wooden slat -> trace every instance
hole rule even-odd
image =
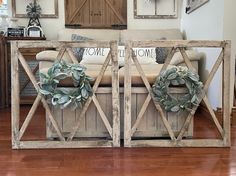
[[[37,91],[38,93],[39,87],[35,78],[35,77],[32,72],[29,66],[25,60],[23,56],[20,52],[18,52],[20,63],[21,61],[22,66],[30,79],[32,83]],[[49,115],[49,119],[52,123],[52,124],[56,131],[60,139],[60,140],[64,141],[65,140],[59,128],[57,123],[52,115],[52,114],[48,105],[44,97],[43,96],[41,100],[45,108]]]
[[[112,128],[108,120],[107,119],[107,118],[98,101],[95,95],[93,93],[92,99],[94,103],[94,104],[96,107],[100,115],[103,122],[111,137],[112,137]]]
[[[66,51],[67,51],[69,56],[70,56],[71,59],[74,64],[78,64],[79,63],[77,59],[73,53],[72,49],[71,48],[67,48]]]
[[[83,0],[83,1],[78,8],[76,6],[76,9],[72,15],[69,21],[69,24],[72,23],[72,22],[78,14],[81,9],[85,4],[88,0]],[[68,10],[73,10],[71,9],[65,9]],[[69,2],[69,1],[68,0],[68,2]],[[65,1],[65,3],[66,3],[66,2]]]
[[[125,66],[124,85],[124,146],[127,147],[131,147],[131,117],[132,119],[131,112],[131,42],[128,41],[125,46]]]
[[[223,108],[223,121],[224,135],[224,139],[223,139],[225,147],[226,146],[230,146],[231,144],[231,140],[230,115],[230,111],[231,107],[230,102],[230,83],[231,79],[230,74],[231,68],[230,63],[231,57],[230,59],[231,51],[231,42],[229,41],[225,41],[225,46],[223,50],[224,54],[223,69],[222,71],[223,75],[223,100],[222,104]]]
[[[60,49],[56,58],[56,60],[61,60],[63,57],[66,51],[66,47],[65,49],[64,47]]]
[[[111,0],[105,0],[105,1],[109,6],[118,18],[122,23],[122,24],[126,24],[126,20],[121,16],[123,15],[120,15],[120,14],[113,6],[110,1]]]
[[[192,47],[211,47],[220,48],[224,46],[224,42],[220,41],[216,41],[210,40],[212,41],[206,40],[150,40],[146,41],[132,41],[132,47],[135,48],[139,48],[146,47],[144,48],[151,47],[173,47],[177,48]]]
[[[41,96],[38,94],[28,114],[26,117],[26,119],[25,119],[23,124],[19,132],[19,140],[21,139],[25,131],[29,124],[35,113],[35,111],[36,111],[41,99]]]
[[[20,94],[30,82],[30,79],[27,78],[27,81],[26,79],[24,83],[21,87]],[[33,68],[32,74],[33,72],[34,76],[39,69],[39,65],[38,63],[34,69]]]
[[[113,146],[115,147],[119,147],[120,145],[120,100],[119,81],[119,76],[118,71],[119,67],[118,60],[118,43],[116,42],[112,42],[110,43],[111,47],[111,54],[112,68],[111,73],[112,71],[112,107],[113,125],[112,137],[113,139]]]
[[[210,72],[206,81],[204,84],[204,88],[205,86],[204,90],[207,91],[213,78],[214,78],[214,76],[223,60],[223,50],[222,50],[218,58],[213,66],[211,71]]]
[[[14,147],[18,146],[18,138],[19,130],[20,112],[20,103],[19,92],[20,90],[19,85],[20,87],[19,80],[19,72],[18,53],[18,49],[17,42],[15,41],[11,43],[11,66],[11,88],[12,86],[11,93],[11,113],[12,111],[11,118],[11,124],[12,142],[12,147]]]
[[[55,41],[18,41],[18,48],[64,48],[80,48],[78,47],[85,48],[105,48],[109,48],[110,46],[109,41],[99,41],[99,42],[95,40],[90,40],[88,41],[59,41],[61,42]]]
[[[159,111],[160,115],[165,127],[167,130],[169,134],[171,139],[174,141],[176,140],[173,130],[172,130],[170,125],[166,117],[166,116],[163,111],[161,107],[158,103],[154,101],[154,104],[157,110]]]
[[[203,102],[204,101],[206,106],[209,111],[210,115],[211,113],[211,118],[212,118],[219,132],[223,139],[224,135],[224,132],[221,125],[220,124],[212,108],[211,107],[210,103],[207,97],[206,96],[203,98]]]
[[[223,142],[222,140],[218,139],[185,139],[187,140],[183,140],[176,142],[171,141],[173,140],[137,140],[131,141],[131,146],[140,147],[227,147]]]
[[[131,136],[133,136],[133,135],[137,129],[137,128],[140,123],[147,108],[150,102],[151,98],[150,94],[148,94],[147,98],[146,98],[142,107],[139,113],[138,112],[137,120],[136,120],[134,125],[133,126],[131,130]]]
[[[20,141],[18,146],[13,148],[14,149],[42,149],[46,148],[50,149],[61,148],[91,148],[108,147],[112,147],[112,141],[104,140],[92,140],[90,141],[63,141],[65,142],[61,141]]]
[[[197,73],[196,69],[193,67],[187,54],[186,53],[184,48],[179,48],[181,54],[184,60],[184,61],[188,68],[189,69],[195,73]]]
[[[89,97],[84,105],[82,109],[81,114],[78,118],[78,120],[74,127],[72,127],[72,129],[71,133],[70,133],[68,138],[67,141],[71,141],[76,133],[77,129],[78,129],[81,118],[82,116],[83,118],[92,100],[92,99],[93,98]],[[104,74],[109,63],[111,59],[111,51],[109,51],[108,55],[98,75],[98,77],[97,77],[92,89],[93,89],[94,94],[95,93],[101,81]]]
[[[149,95],[151,95],[151,87],[149,83],[141,66],[138,61],[137,57],[136,57],[134,52],[132,49],[132,58],[139,73],[144,83],[146,88],[147,88],[148,91],[149,89]],[[169,122],[168,122],[165,114],[164,114],[162,109],[159,104],[155,102],[156,103],[154,103],[157,110],[159,111],[164,124],[164,125],[166,128],[172,140],[175,140],[175,137],[173,131],[170,126]],[[150,103],[148,102],[144,101],[146,102],[144,103]],[[146,104],[142,105],[145,106],[146,106]],[[149,98],[145,99],[148,100],[148,99]]]

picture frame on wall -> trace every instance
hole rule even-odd
[[[198,8],[202,6],[208,2],[210,0],[187,0],[186,14],[187,13],[188,14],[192,12]]]
[[[40,18],[58,18],[58,0],[41,0],[36,2],[41,6],[42,10],[42,12],[40,16]],[[37,0],[12,0],[12,16],[16,18],[28,18],[26,12],[26,6],[30,3],[35,1]]]
[[[179,0],[144,0],[133,0],[134,8],[134,18],[137,19],[172,19],[177,18],[177,9],[178,5],[177,1]]]

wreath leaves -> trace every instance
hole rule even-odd
[[[62,60],[55,62],[49,69],[46,74],[42,73],[39,74],[41,82],[39,84],[40,87],[39,92],[44,95],[50,97],[52,105],[56,106],[59,105],[62,109],[72,104],[74,108],[80,107],[81,108],[88,98],[92,96],[93,92],[89,81],[93,80],[93,79],[85,74],[85,72],[86,68],[83,66],[79,64],[69,64]],[[73,88],[58,88],[58,84],[61,82],[59,81],[67,78],[72,78],[75,89]]]
[[[191,71],[186,67],[178,66],[179,67],[174,67],[167,70],[163,72],[157,77],[155,82],[153,86],[152,87],[152,92],[154,99],[154,101],[158,102],[166,111],[171,112],[177,112],[181,110],[186,110],[191,111],[193,107],[198,105],[199,101],[198,97],[202,92],[203,85],[201,81],[199,81],[199,76]],[[181,86],[185,85],[188,90],[188,93],[184,95],[177,99],[169,93],[169,87],[170,85],[177,86]]]

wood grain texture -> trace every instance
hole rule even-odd
[[[85,27],[89,28],[93,27],[94,28],[112,28],[112,25],[126,25],[127,23],[127,0],[74,0],[65,0],[65,24],[69,26],[78,26],[83,28]]]
[[[125,89],[124,106],[127,109],[124,109],[124,116],[126,124],[124,124],[124,132],[125,136],[124,141],[125,146],[129,147],[134,146],[140,146],[179,147],[183,146],[194,147],[226,147],[230,145],[230,100],[229,96],[230,92],[230,49],[230,41],[183,41],[161,41],[128,41],[126,44],[125,78],[124,85]],[[208,78],[203,87],[202,93],[197,96],[198,104],[192,107],[191,111],[189,111],[187,116],[176,138],[173,130],[173,122],[178,123],[173,121],[168,121],[166,114],[158,102],[154,102],[156,108],[160,114],[162,121],[168,132],[171,140],[143,140],[142,142],[137,140],[133,140],[132,137],[138,125],[141,121],[144,113],[147,109],[150,99],[151,98],[147,97],[143,106],[141,109],[141,113],[137,116],[137,120],[132,129],[131,124],[131,81],[131,76],[129,63],[131,58],[132,58],[139,73],[147,90],[151,92],[148,93],[152,96],[151,87],[133,51],[133,48],[140,47],[170,47],[172,48],[168,55],[165,63],[161,71],[165,70],[169,64],[175,50],[179,49],[182,56],[187,67],[192,71],[196,72],[185,51],[186,47],[201,47],[222,48],[222,51],[210,71]],[[199,105],[202,99],[206,105],[212,116],[213,121],[222,138],[216,139],[219,141],[213,141],[210,139],[198,140],[194,139],[190,140],[183,140],[184,135],[188,132],[191,126],[193,121],[194,115]],[[213,78],[215,74],[222,62],[223,62],[223,70],[222,74],[223,80],[223,89],[222,87],[223,100],[225,111],[223,114],[224,119],[223,128],[217,119],[211,106],[206,96],[207,91]],[[175,116],[172,115],[173,118],[177,118],[178,114]]]
[[[9,175],[24,176],[29,175],[40,176],[44,175],[51,176],[82,176],[86,175],[93,176],[121,176],[128,176],[132,175],[141,176],[152,176],[156,173],[160,176],[168,176],[172,175],[177,176],[189,175],[198,176],[218,176],[235,175],[236,151],[236,126],[231,126],[232,132],[232,144],[231,148],[162,148],[152,147],[128,148],[120,147],[122,148],[76,149],[43,149],[24,150],[16,151],[11,149],[11,117],[11,109],[0,109],[0,175],[4,176]],[[215,138],[218,136],[213,124],[210,119],[199,112],[196,113],[194,125],[194,137],[199,138],[204,137]],[[26,139],[29,137],[43,137],[44,136],[45,122],[44,116],[45,112],[40,106],[36,114],[36,118],[32,119],[30,129],[35,129],[30,133],[26,132]],[[20,109],[21,119],[30,110],[30,106],[25,105]]]

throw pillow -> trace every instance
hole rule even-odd
[[[72,48],[72,50],[74,54],[78,60],[79,61],[81,61],[83,56],[84,50],[84,48]],[[87,37],[76,34],[72,34],[71,36],[71,40],[74,41],[81,41],[92,40],[92,39]]]
[[[162,64],[165,62],[165,58],[166,59],[169,52],[169,48],[166,48],[158,47],[155,49],[156,53],[156,61],[158,64]]]
[[[85,48],[83,53],[83,57],[81,63],[82,64],[93,64],[102,65],[105,61],[107,57],[110,50],[110,48]]]
[[[156,55],[155,48],[133,48],[134,52],[134,53],[137,57],[138,60],[140,64],[151,64],[156,63]],[[125,46],[118,46],[118,56],[119,66],[124,66],[125,62]]]
[[[156,47],[155,52],[156,50],[156,62],[159,64],[163,64],[164,63],[167,56],[170,50],[170,48]],[[167,40],[165,39],[167,38],[163,37],[158,40]]]

